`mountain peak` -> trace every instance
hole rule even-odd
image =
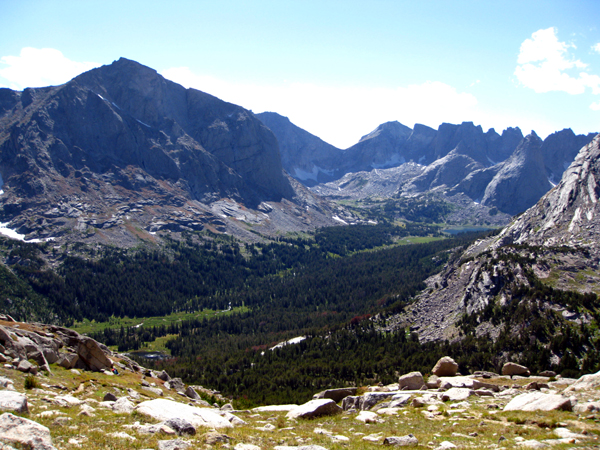
[[[566,245],[593,248],[597,251],[600,243],[598,236],[600,230],[600,135],[597,135],[589,144],[582,148],[571,165],[564,173],[561,181],[534,206],[527,211],[502,233],[500,244],[510,243],[550,246]]]

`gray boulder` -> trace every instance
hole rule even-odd
[[[185,391],[185,395],[191,399],[196,400],[200,400],[201,398],[200,396],[194,388],[190,386],[188,386]]]
[[[320,392],[314,395],[312,399],[331,399],[338,403],[348,396],[352,396],[356,395],[357,389],[356,387],[351,387],[349,388],[345,388],[331,389]]]
[[[342,408],[339,407],[333,399],[318,399],[316,400],[312,400],[289,411],[286,417],[290,419],[305,419],[327,415],[333,415],[341,412]]]
[[[196,427],[225,428],[230,428],[234,426],[230,421],[220,415],[217,411],[207,408],[200,408],[165,399],[156,399],[140,403],[135,409],[138,413],[149,416],[160,421],[165,421],[171,419],[184,419]]]
[[[158,441],[158,450],[186,450],[190,448],[191,444],[185,441],[177,439],[178,440],[164,440]]]
[[[80,340],[77,347],[77,353],[80,359],[88,366],[90,370],[95,371],[110,370],[112,367],[112,361],[107,356],[97,341],[85,336],[80,336]]]
[[[472,395],[473,391],[467,388],[451,388],[444,392],[441,397],[441,401],[461,401],[465,400]]]
[[[558,410],[571,411],[573,408],[573,403],[569,398],[554,394],[547,394],[537,391],[533,391],[516,396],[505,406],[504,411],[547,411]]]
[[[165,421],[164,423],[171,428],[176,431],[178,435],[196,435],[196,428],[188,421],[182,418],[172,418]]]
[[[0,393],[0,410],[5,411],[9,411],[19,413],[29,413],[28,407],[27,398],[24,394],[19,393],[15,391],[7,390],[2,390]]]
[[[404,389],[413,390],[420,390],[425,383],[422,374],[419,372],[412,372],[407,374],[400,376],[398,382],[399,388],[400,390]]]
[[[503,365],[502,370],[502,375],[507,375],[511,376],[515,375],[524,376],[530,376],[530,372],[528,368],[524,366],[512,362],[508,362]]]
[[[418,440],[414,435],[410,434],[405,436],[390,436],[385,438],[383,443],[384,445],[401,446],[418,446]]]
[[[10,413],[5,413],[0,416],[0,440],[14,443],[30,450],[57,450],[52,444],[50,432],[48,428],[28,419],[16,416]]]
[[[433,375],[440,377],[445,376],[455,376],[458,371],[458,365],[452,358],[448,356],[443,356],[445,357],[440,358],[432,370]]]

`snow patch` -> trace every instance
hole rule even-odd
[[[333,219],[334,220],[335,220],[345,225],[348,225],[348,223],[342,219],[340,218],[336,215],[332,217]]]
[[[311,180],[318,181],[318,174],[323,173],[330,176],[333,176],[334,170],[327,170],[315,165],[312,166],[312,171],[308,172],[299,168],[294,168],[294,177],[302,181]]]
[[[136,119],[137,121],[138,122],[143,125],[149,128],[151,128],[150,125],[147,124],[143,122],[138,119]]]
[[[568,230],[570,232],[572,232],[576,225],[580,222],[581,216],[581,208],[577,207],[573,216],[573,218],[569,225]]]
[[[270,350],[274,350],[279,348],[283,348],[284,346],[289,345],[297,344],[301,342],[307,338],[306,336],[301,336],[299,337],[293,338],[287,341],[282,342],[270,348]]]
[[[12,239],[19,240],[24,242],[33,243],[37,243],[44,242],[40,239],[25,240],[25,235],[19,233],[15,230],[8,228],[9,221],[4,223],[0,223],[0,234],[1,234]]]
[[[380,164],[372,164],[372,168],[375,169],[382,169],[396,167],[405,163],[407,163],[406,162],[405,158],[397,154],[395,154],[388,160]]]

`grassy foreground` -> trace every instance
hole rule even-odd
[[[415,448],[436,448],[445,440],[461,448],[519,448],[521,441],[558,439],[554,431],[557,427],[566,427],[584,437],[571,443],[554,444],[551,448],[598,448],[600,429],[597,416],[593,414],[583,417],[571,412],[501,412],[508,399],[476,397],[469,399],[469,403],[450,402],[422,407],[405,406],[392,415],[380,415],[380,423],[367,424],[356,420],[357,413],[344,412],[337,415],[308,420],[288,420],[285,412],[235,411],[235,415],[245,421],[247,425],[221,430],[198,429],[197,434],[180,438],[190,443],[192,448],[232,448],[239,444],[251,444],[265,450],[280,445],[291,446],[318,445],[330,450],[343,449],[373,449],[382,447],[385,437],[413,434],[420,443]],[[27,393],[30,413],[25,416],[49,428],[54,446],[60,449],[83,448],[92,450],[101,449],[157,449],[158,441],[178,438],[164,433],[142,434],[127,426],[137,423],[154,423],[152,419],[135,412],[131,414],[117,414],[99,404],[106,392],[114,393],[119,397],[127,395],[127,388],[135,390],[141,397],[133,403],[138,403],[158,396],[140,389],[141,375],[127,372],[117,376],[82,371],[78,374],[53,366],[53,374],[38,376],[39,388],[25,389],[25,375],[16,371],[0,368],[0,375],[13,379],[17,391]],[[95,409],[91,416],[81,415],[82,406],[59,407],[54,404],[54,397],[68,393]],[[181,396],[164,388],[161,380],[146,378],[164,391],[164,397],[180,402],[187,402]],[[223,441],[214,442],[217,437]]]

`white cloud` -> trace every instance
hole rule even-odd
[[[63,84],[83,72],[99,66],[99,63],[89,62],[76,62],[67,58],[58,50],[50,48],[39,49],[27,47],[22,49],[19,56],[4,56],[0,58],[0,85],[17,90],[21,90],[27,87],[38,87]]]
[[[595,51],[595,52],[600,54],[600,43],[598,43],[592,46],[592,50]]]
[[[443,122],[457,123],[473,120],[477,107],[477,100],[472,94],[459,92],[453,87],[437,81],[428,81],[422,84],[393,89],[347,86],[326,86],[304,83],[291,83],[274,86],[254,85],[225,82],[212,77],[195,75],[188,67],[166,69],[162,75],[186,87],[192,87],[209,93],[227,101],[238,104],[255,112],[273,111],[288,117],[293,123],[332,144],[341,148],[346,148],[356,143],[362,137],[384,122],[396,120],[411,127],[417,122],[437,128]]]
[[[551,28],[539,30],[533,33],[531,39],[526,39],[521,45],[515,72],[517,78],[523,86],[533,89],[537,93],[544,93],[554,91],[562,91],[573,95],[583,94],[589,87],[594,95],[600,94],[600,77],[583,71],[588,65],[570,56],[569,49],[575,47],[564,42],[560,42],[556,34],[556,28]]]

